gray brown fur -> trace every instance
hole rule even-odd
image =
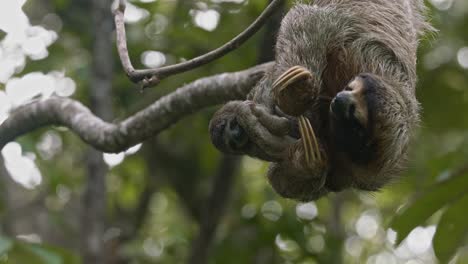
[[[277,192],[286,197],[302,200],[316,199],[328,192],[323,178],[348,178],[346,186],[367,190],[376,190],[397,176],[406,163],[406,155],[412,135],[419,121],[419,105],[415,96],[416,76],[416,53],[420,37],[431,28],[424,18],[425,7],[422,0],[316,0],[311,4],[297,3],[283,19],[276,43],[276,64],[247,98],[274,114],[274,101],[272,97],[271,84],[282,72],[295,65],[306,67],[317,77],[312,89],[318,89],[320,96],[333,97],[355,76],[361,73],[372,73],[383,87],[377,91],[379,106],[372,125],[377,145],[376,157],[369,164],[354,164],[342,153],[332,153],[327,169],[322,171],[311,172],[301,166],[301,156],[292,154],[297,147],[297,143],[292,143],[283,156],[269,155],[270,150],[255,144],[243,152],[265,159],[276,161],[271,165],[268,175],[271,184]],[[323,104],[317,97],[306,114],[316,131],[325,151],[334,152],[332,144],[328,144],[330,130],[328,122],[328,104]],[[221,111],[214,116],[213,123],[229,114]],[[254,144],[262,137],[261,132],[250,138]],[[230,115],[243,116],[231,112]],[[251,128],[244,127],[247,131]]]

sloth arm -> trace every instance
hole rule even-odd
[[[249,117],[259,121],[252,129],[264,129],[263,133],[259,133],[267,145],[273,145],[278,142],[268,142],[268,139],[278,139],[275,137],[283,137],[283,141],[288,142],[283,148],[280,155],[276,161],[271,164],[267,176],[274,189],[284,197],[306,201],[310,200],[314,200],[322,196],[328,192],[324,187],[326,179],[327,171],[324,164],[314,160],[312,164],[306,165],[304,154],[303,145],[300,139],[291,140],[288,135],[290,127],[285,125],[284,120],[268,112],[265,107],[256,105],[251,105],[253,116]]]

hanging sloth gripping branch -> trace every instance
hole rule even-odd
[[[338,191],[348,188],[375,191],[399,175],[405,166],[408,149],[412,135],[419,122],[419,105],[415,95],[416,77],[416,53],[419,39],[425,31],[431,30],[424,17],[425,8],[422,0],[317,0],[310,4],[297,4],[288,13],[282,21],[275,48],[276,55],[275,64],[251,92],[246,101],[232,101],[223,106],[212,118],[209,129],[213,144],[224,153],[245,154],[272,162],[267,175],[272,187],[282,196],[304,201],[316,199],[331,191]]]

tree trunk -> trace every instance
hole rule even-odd
[[[105,231],[106,207],[106,183],[105,179],[108,169],[106,164],[104,163],[102,153],[94,149],[89,149],[86,154],[87,178],[85,190],[83,197],[82,223],[82,253],[83,263],[106,263],[105,255],[105,247],[103,239],[103,235]],[[113,17],[111,13],[111,0],[97,0],[92,2],[93,28],[92,77],[89,94],[91,105],[91,110],[99,117],[105,120],[111,120],[112,116],[111,93],[112,84],[113,66],[112,50],[113,50],[112,34],[113,26]]]

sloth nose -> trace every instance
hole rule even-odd
[[[341,92],[336,95],[331,104],[331,109],[333,113],[339,116],[346,118],[348,118],[354,114],[355,108],[354,103],[352,99],[352,95],[348,92]]]

